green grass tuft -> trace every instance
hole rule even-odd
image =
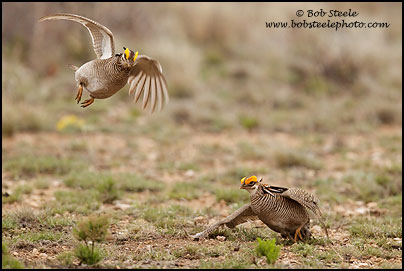
[[[99,192],[98,197],[99,201],[103,203],[111,203],[115,200],[119,198],[119,193],[116,182],[113,178],[109,177],[110,178],[105,178],[99,181],[99,182],[96,187],[96,190]]]
[[[369,218],[363,217],[359,217],[353,221],[351,227],[350,225],[349,230],[353,236],[356,236],[367,239],[388,238],[402,238],[402,226],[401,228],[402,218],[400,217],[396,217],[392,218],[386,217],[387,218],[382,217],[378,218],[373,217]]]
[[[92,249],[84,244],[79,244],[74,250],[74,256],[78,258],[81,262],[89,265],[93,265],[99,262],[103,259],[103,256],[101,251],[102,250],[97,247],[95,247]],[[66,258],[68,264],[70,260],[68,257],[67,260]]]
[[[243,128],[247,129],[245,130],[251,131],[259,127],[259,122],[257,118],[245,115],[240,115],[239,118],[239,122]]]
[[[73,228],[73,235],[77,240],[86,242],[90,241],[95,242],[100,242],[104,241],[106,237],[109,224],[109,218],[106,216],[93,215],[79,222],[75,228]]]
[[[30,177],[35,176],[39,174],[44,174],[63,175],[68,173],[74,169],[76,170],[83,167],[82,165],[72,160],[64,158],[57,158],[53,156],[37,156],[30,154],[28,155],[23,155],[8,159],[4,161],[3,166],[4,170],[10,173],[14,177]]]
[[[224,200],[227,204],[236,203],[247,203],[250,199],[249,193],[245,191],[238,189],[218,189],[215,191],[216,199],[217,201]]]
[[[2,243],[2,269],[23,269],[25,268],[23,264],[13,257],[14,256],[9,255],[8,249],[6,245],[7,244]]]
[[[68,252],[64,252],[60,253],[57,257],[57,260],[63,265],[67,267],[71,267],[73,264],[73,260],[74,252],[70,251],[66,251]]]
[[[138,175],[132,174],[122,174],[118,176],[119,189],[129,192],[144,192],[142,191],[158,192],[163,190],[165,186],[165,184],[160,181],[143,177]]]
[[[73,228],[73,236],[79,241],[83,241],[84,244],[80,243],[74,250],[74,255],[82,262],[91,265],[95,264],[102,260],[103,256],[100,249],[94,245],[97,241],[99,243],[105,240],[107,235],[110,222],[108,217],[104,215],[93,215],[80,221],[77,226]]]
[[[182,231],[182,227],[189,216],[190,217],[193,213],[189,208],[179,205],[172,205],[168,207],[148,207],[142,210],[139,210],[143,218],[147,221],[153,223],[156,227],[167,230],[172,233],[178,233]]]
[[[280,251],[282,247],[281,245],[276,245],[276,239],[274,238],[270,240],[262,240],[259,238],[257,238],[258,245],[256,247],[256,251],[259,257],[260,256],[266,256],[267,261],[269,264],[273,264],[278,259]]]
[[[193,181],[195,182],[176,182],[171,188],[168,193],[169,198],[174,199],[184,199],[189,200],[196,199],[200,197],[205,190],[206,192],[209,188],[209,185],[205,182]]]
[[[275,154],[275,159],[278,166],[282,168],[299,167],[304,167],[310,169],[318,170],[322,168],[322,164],[319,161],[302,154],[297,153],[293,152],[279,152]]]

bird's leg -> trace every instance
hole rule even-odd
[[[303,226],[303,225],[299,227],[296,231],[294,237],[294,242],[297,242],[297,237],[299,236],[302,241],[304,240],[300,232],[300,231]]]
[[[82,105],[80,106],[84,108],[90,105],[94,102],[94,99],[91,95],[90,98],[81,103]]]
[[[77,105],[80,101],[82,96],[83,89],[83,86],[81,82],[78,87],[77,94],[75,100],[77,101]]]

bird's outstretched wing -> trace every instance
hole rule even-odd
[[[45,16],[39,19],[40,22],[48,20],[61,20],[59,19],[71,20],[79,23],[86,27],[89,31],[92,38],[94,50],[96,54],[98,59],[105,59],[110,57],[115,54],[114,42],[114,38],[112,32],[106,27],[92,20],[85,17],[73,14],[59,13],[53,15]]]
[[[142,94],[143,92],[143,108],[146,108],[149,103],[151,111],[153,113],[158,103],[159,110],[160,112],[163,106],[163,103],[168,103],[169,100],[167,84],[164,75],[162,74],[162,70],[161,66],[158,61],[154,60],[147,56],[143,55],[139,55],[136,60],[134,66],[132,67],[128,81],[129,86],[129,94],[135,93],[134,101],[137,102]]]
[[[271,192],[287,198],[289,198],[297,202],[303,206],[307,209],[313,212],[318,218],[323,227],[328,239],[328,232],[326,227],[322,219],[322,213],[319,207],[319,200],[315,196],[304,190],[297,188],[285,188],[267,185],[265,185],[263,191],[268,190]]]
[[[286,197],[296,201],[307,209],[311,211],[315,214],[321,217],[322,215],[321,211],[318,205],[319,201],[315,196],[311,194],[304,190],[297,188],[290,188],[278,194],[284,197]],[[269,186],[269,191],[277,193],[276,190],[271,189],[271,186]],[[277,186],[275,189],[279,189]]]
[[[246,222],[249,221],[257,220],[259,218],[258,217],[253,211],[250,204],[246,204],[237,210],[232,214],[228,216],[222,220],[209,226],[207,229],[201,232],[191,236],[192,238],[197,240],[205,238],[210,234],[220,227],[220,226],[225,225],[230,228],[233,228],[238,225]]]

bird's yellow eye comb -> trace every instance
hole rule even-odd
[[[257,178],[256,176],[252,176],[246,179],[246,177],[242,178],[241,180],[241,184],[245,183],[243,184],[247,185],[250,184],[252,182],[257,182]]]
[[[138,56],[138,51],[137,50],[133,59],[134,62],[137,58]]]

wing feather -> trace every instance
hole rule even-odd
[[[159,111],[161,111],[163,106],[163,95],[162,91],[158,91],[158,86],[161,86],[161,82],[159,77],[156,77],[155,79],[156,85],[156,89],[158,105]]]
[[[98,59],[105,59],[114,56],[115,52],[114,39],[113,33],[106,27],[99,23],[85,17],[73,14],[62,13],[58,13],[53,15],[45,16],[39,19],[40,22],[48,20],[59,20],[61,19],[74,21],[79,23],[86,27],[89,32],[92,39],[94,50],[96,54]]]
[[[143,98],[143,109],[145,109],[148,103],[150,95],[150,88],[151,78],[149,75],[146,80],[144,93]]]
[[[232,214],[228,216],[222,220],[210,226],[205,230],[192,236],[191,237],[195,239],[202,239],[207,237],[208,236],[221,226],[224,225],[228,226],[229,228],[233,228],[238,225],[244,223],[248,221],[256,220],[259,218],[258,217],[253,211],[250,204],[246,204],[237,210]]]
[[[162,89],[164,96],[165,103],[167,104],[169,100],[168,89],[166,81],[167,80],[163,77],[160,78],[160,79],[162,82]]]
[[[155,108],[156,102],[156,98],[157,94],[154,92],[156,91],[155,86],[155,79],[153,76],[151,79],[151,91],[150,89],[151,95],[150,99],[151,101],[151,112],[153,112]]]
[[[128,82],[130,85],[130,94],[133,93],[132,86],[134,81],[139,81],[139,85],[136,84],[137,87],[135,95],[135,102],[137,102],[142,92],[143,92],[143,100],[142,107],[145,108],[150,104],[151,113],[152,111],[153,113],[158,103],[159,111],[161,111],[163,102],[168,103],[168,90],[166,81],[164,76],[161,71],[162,71],[161,66],[157,61],[149,57],[144,55],[137,56],[137,58],[133,67],[132,67]],[[140,73],[143,73],[147,81],[142,85],[142,77],[138,77]],[[140,84],[141,85],[143,86],[139,89]]]
[[[290,188],[282,192],[278,192],[276,191],[281,191],[286,188],[276,187],[272,187],[275,189],[271,189],[271,186],[269,186],[269,190],[272,192],[278,193],[280,195],[284,197],[289,198],[297,202],[303,206],[307,209],[313,212],[318,218],[326,234],[327,238],[329,238],[327,228],[325,224],[322,219],[322,213],[319,207],[319,200],[313,195],[304,190],[297,188]]]
[[[147,74],[143,74],[140,80],[139,81],[139,85],[137,85],[135,96],[135,100],[134,98],[135,104],[138,101],[143,91],[147,76],[145,75]]]
[[[318,204],[319,200],[313,195],[304,190],[297,188],[289,188],[289,189],[281,193],[278,194],[282,196],[289,198],[296,201],[307,209],[311,211],[315,214],[321,216],[322,214],[320,209],[319,208]],[[274,192],[273,190],[270,191]]]
[[[128,82],[130,85],[129,91],[129,95],[132,95],[140,81],[141,77],[145,74],[141,72],[137,75],[137,76],[129,78]]]

